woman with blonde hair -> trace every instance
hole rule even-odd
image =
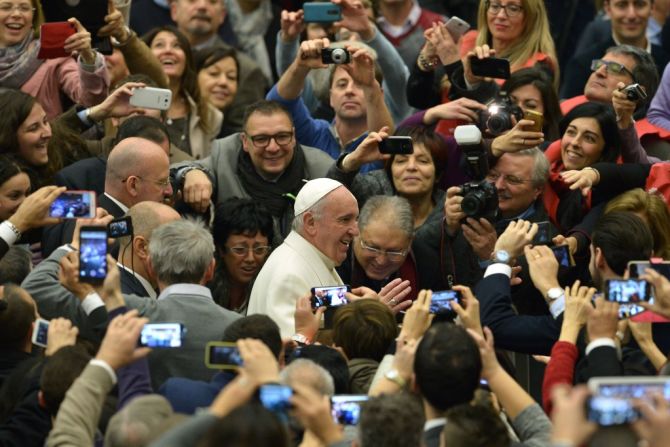
[[[654,256],[662,258],[666,260],[670,260],[670,211],[662,195],[647,192],[640,188],[636,188],[628,191],[611,200],[607,205],[605,209],[605,213],[617,211],[629,211],[635,213],[647,223],[654,239]]]

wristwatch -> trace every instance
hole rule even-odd
[[[501,263],[508,264],[509,266],[510,260],[510,256],[508,252],[504,250],[498,250],[493,253],[491,260],[494,263]]]
[[[298,333],[297,333],[292,336],[292,340],[300,344],[309,344],[309,339],[308,341],[307,337],[302,334]]]
[[[559,287],[552,287],[547,291],[546,295],[548,302],[552,302],[564,295],[564,290]]]
[[[397,369],[391,369],[384,374],[384,377],[388,380],[396,384],[398,387],[403,388],[406,386],[407,382],[403,377],[401,377]]]

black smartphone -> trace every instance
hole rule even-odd
[[[108,0],[50,0],[42,2],[42,9],[45,22],[66,22],[69,18],[73,17],[77,18],[90,34],[92,47],[102,54],[107,55],[111,55],[113,51],[110,38],[108,37],[100,37],[96,34],[106,24],[104,19],[108,12]]]
[[[430,313],[435,314],[456,314],[451,304],[455,301],[462,305],[462,297],[460,292],[453,290],[445,290],[441,291],[436,291],[431,294]]]
[[[288,386],[277,384],[267,384],[261,386],[258,391],[258,396],[261,403],[264,407],[274,413],[284,414],[291,408],[291,404],[290,400],[293,395],[293,390]]]
[[[538,230],[532,242],[533,245],[547,245],[551,244],[551,223],[548,221],[537,222]]]
[[[360,417],[361,409],[361,405],[368,400],[368,395],[336,395],[331,397],[331,403],[332,415],[335,422],[342,425],[350,425],[354,426],[358,424]]]
[[[636,278],[645,273],[645,269],[652,269],[656,271],[670,280],[670,261],[655,262],[645,261],[630,261],[628,265],[629,274],[631,278]]]
[[[311,291],[312,295],[311,302],[313,310],[323,306],[328,307],[338,307],[349,303],[345,293],[350,292],[350,287],[346,284],[341,286],[312,287]]]
[[[107,240],[108,235],[106,226],[84,226],[80,228],[79,243],[79,280],[83,282],[94,284],[99,284],[103,282],[107,274],[107,262],[106,257],[108,249]]]
[[[638,305],[639,302],[653,302],[653,298],[651,294],[651,285],[644,280],[636,279],[612,279],[606,281],[606,292],[605,296],[608,301],[613,301],[619,303],[619,319],[628,318],[645,311],[645,309]]]
[[[480,59],[475,56],[471,56],[470,59],[471,71],[476,76],[503,79],[508,79],[511,74],[509,61],[506,59],[491,57]]]
[[[379,152],[385,154],[398,154],[409,155],[413,153],[413,143],[411,137],[407,136],[390,136],[379,143]]]
[[[570,267],[574,265],[574,262],[570,254],[568,245],[561,245],[555,246],[550,247],[560,266],[565,267]]]
[[[133,234],[132,218],[129,215],[124,217],[118,218],[111,221],[108,225],[108,236],[111,238],[118,238],[126,236],[132,236]]]
[[[208,368],[217,369],[236,369],[244,364],[236,343],[232,342],[210,342],[206,344],[205,359],[205,363]]]
[[[153,348],[177,348],[182,347],[184,331],[184,326],[179,323],[156,323],[152,324],[145,324],[141,332],[140,341],[140,345],[143,346]]]

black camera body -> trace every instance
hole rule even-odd
[[[493,184],[485,180],[475,182],[470,182],[461,186],[461,194],[463,197],[461,204],[461,208],[467,217],[475,219],[484,218],[490,222],[495,222],[498,215],[498,209],[499,203],[497,189]]]
[[[334,64],[338,65],[350,63],[351,61],[351,55],[347,49],[341,48],[325,48],[321,50],[321,56],[323,64]]]
[[[646,100],[648,96],[644,88],[640,84],[637,83],[626,86],[622,90],[626,95],[628,100],[635,102]]]
[[[522,119],[524,115],[522,109],[511,101],[511,100],[503,91],[498,99],[487,104],[487,109],[479,113],[478,127],[483,131],[491,135],[499,135],[507,131],[513,127],[512,117],[516,118],[517,122]]]

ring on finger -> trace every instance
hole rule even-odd
[[[392,306],[394,306],[398,304],[397,302],[393,297],[390,301],[389,299],[388,305],[389,304]]]

